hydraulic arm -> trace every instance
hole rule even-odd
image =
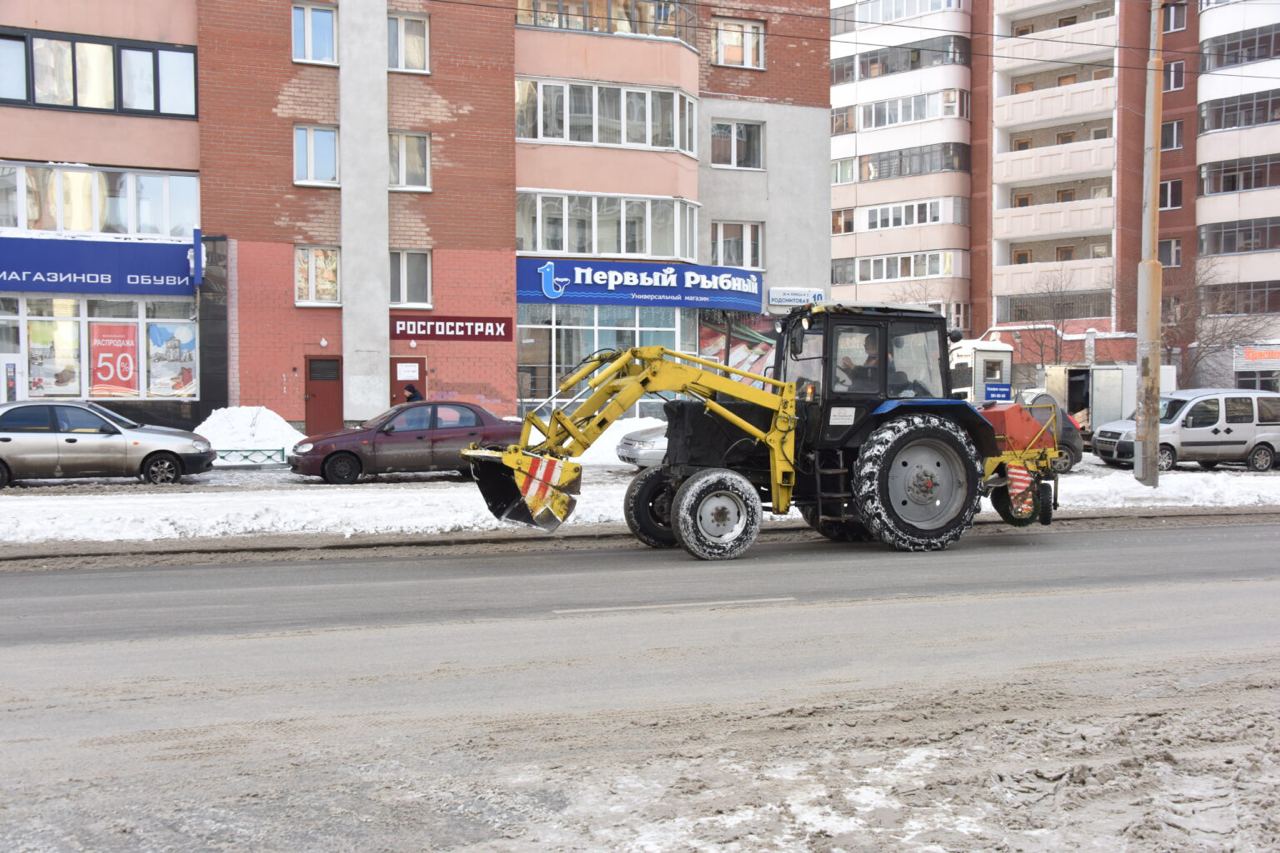
[[[574,394],[570,411],[554,408],[544,422],[535,410],[525,417],[519,443],[501,450],[473,447],[463,452],[471,459],[479,487],[495,517],[554,530],[572,514],[580,488],[581,466],[568,460],[579,456],[647,393],[678,392],[701,401],[709,413],[722,418],[769,448],[771,467],[771,505],[774,513],[785,513],[789,509],[794,482],[796,412],[795,385],[659,346],[602,351],[589,357],[558,386],[560,395]],[[769,429],[762,430],[719,403],[716,396],[725,396],[757,405],[774,413]]]

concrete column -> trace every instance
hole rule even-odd
[[[348,421],[363,420],[386,408],[389,397],[389,291],[388,159],[387,14],[386,0],[365,0],[341,5],[339,13],[339,157],[340,181],[343,390],[343,418]]]

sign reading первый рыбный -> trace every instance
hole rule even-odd
[[[517,259],[517,301],[522,303],[555,304],[625,305],[690,308],[761,312],[763,292],[761,272],[736,268],[676,263],[615,262],[592,259],[557,259],[522,257]]]
[[[194,292],[187,257],[188,244],[43,238],[0,237],[0,291],[125,294],[189,296]]]

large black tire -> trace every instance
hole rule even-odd
[[[1275,463],[1275,453],[1271,446],[1266,444],[1259,444],[1249,453],[1246,462],[1248,468],[1253,471],[1258,472],[1266,472],[1271,470]]]
[[[642,470],[632,478],[624,497],[624,517],[628,527],[640,542],[654,548],[674,548],[678,543],[670,522],[672,505],[676,489],[659,465]]]
[[[913,414],[891,419],[873,431],[862,448],[856,466],[855,491],[863,524],[886,544],[903,551],[942,550],[958,539],[971,524],[980,504],[979,483],[981,475],[978,451],[968,434],[955,422],[933,414]]]
[[[181,462],[177,456],[166,452],[157,452],[146,458],[141,468],[140,474],[144,482],[154,485],[172,485],[180,482],[183,472]]]
[[[7,466],[2,462],[0,462],[0,488],[3,488],[11,484],[12,480],[11,477],[11,473]]]
[[[322,472],[323,479],[328,483],[342,485],[352,484],[357,481],[361,473],[361,465],[359,459],[351,453],[341,452],[333,454],[326,459],[323,465]]]
[[[679,544],[691,555],[701,560],[726,560],[736,558],[748,549],[758,535],[762,518],[761,504],[757,490],[743,475],[726,469],[705,469],[685,480],[676,492],[671,511],[672,526]]]
[[[1023,527],[1031,525],[1040,517],[1042,505],[1040,490],[1033,485],[1031,492],[1031,505],[1029,513],[1024,516],[1016,513],[1007,487],[998,487],[991,492],[990,499],[993,507],[1003,520],[1008,524],[1015,527]]]
[[[816,506],[801,507],[801,515],[810,526],[821,535],[830,540],[840,542],[869,542],[875,539],[861,522],[850,518],[840,522],[832,521],[822,521],[818,519]]]
[[[1170,445],[1162,444],[1158,446],[1157,455],[1157,467],[1160,472],[1170,471],[1176,468],[1178,462],[1177,451]]]

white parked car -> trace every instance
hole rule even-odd
[[[617,455],[620,460],[643,469],[663,463],[667,446],[666,425],[634,431],[625,435],[616,448]]]

